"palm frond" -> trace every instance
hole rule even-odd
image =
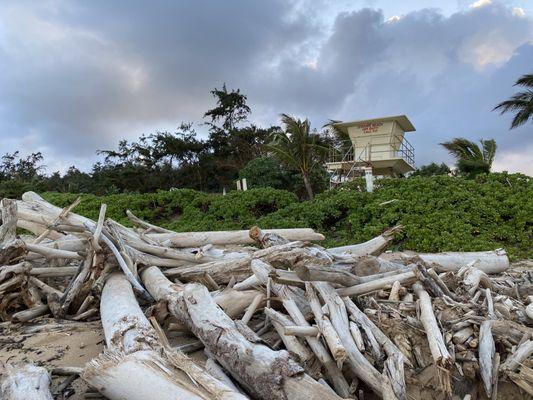
[[[526,74],[519,78],[515,84],[515,86],[522,86],[529,87],[533,87],[533,74]]]
[[[492,165],[495,155],[497,149],[497,145],[495,141],[496,140],[490,139],[492,140],[481,140],[483,156],[483,161],[488,165],[489,169]]]
[[[509,112],[516,112],[511,124],[511,129],[515,128],[526,123],[528,120],[533,119],[533,88],[533,78],[533,74],[527,74],[518,79],[514,86],[522,86],[527,88],[527,90],[516,94],[509,99],[495,106],[493,110],[500,110],[500,115]]]

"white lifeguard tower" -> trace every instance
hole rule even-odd
[[[347,135],[350,140],[342,143],[335,148],[331,148],[326,168],[331,174],[331,186],[365,175],[382,176],[398,176],[414,170],[414,148],[404,137],[405,132],[415,131],[414,127],[405,115],[372,119],[334,123],[333,126]]]

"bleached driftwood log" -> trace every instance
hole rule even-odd
[[[338,247],[330,248],[327,251],[339,258],[351,257],[355,256],[378,255],[384,250],[393,239],[395,234],[403,228],[400,225],[387,230],[382,234],[366,242],[358,244]]]
[[[250,264],[252,258],[248,256],[237,259],[234,259],[215,261],[202,264],[193,265],[186,267],[174,268],[163,271],[167,277],[176,277],[181,280],[186,282],[191,281],[197,281],[207,274],[218,284],[227,284],[233,276],[239,281],[243,280],[251,275]]]
[[[54,400],[50,391],[50,376],[48,372],[45,368],[39,367],[32,364],[16,365],[4,364],[0,366],[1,386],[0,397],[4,400]]]
[[[378,395],[383,396],[384,391],[389,392],[390,382],[388,378],[377,371],[374,367],[363,355],[358,349],[349,328],[349,320],[346,308],[344,302],[331,285],[326,282],[314,282],[313,285],[319,293],[327,307],[329,316],[331,322],[341,341],[347,353],[347,361],[352,371],[358,378],[362,380]]]
[[[294,267],[294,271],[298,277],[303,281],[326,281],[342,285],[343,286],[353,286],[361,283],[361,279],[353,274],[349,272],[330,267],[322,266],[323,267],[317,266],[318,267],[307,265],[307,262],[298,262]]]
[[[318,337],[321,335],[321,331],[317,327],[313,326],[306,326],[294,325],[290,326],[290,325],[284,327],[284,333],[289,336],[294,336],[305,337],[307,336]]]
[[[0,265],[5,265],[16,259],[26,252],[25,245],[21,240],[16,238],[17,218],[17,206],[15,200],[6,199],[2,199],[1,203],[2,211],[1,209],[2,224],[0,227]]]
[[[511,354],[507,358],[503,364],[502,363],[500,369],[504,371],[513,371],[517,369],[523,361],[529,358],[533,353],[533,340],[530,339],[524,342]]]
[[[128,209],[126,212],[127,217],[129,218],[132,223],[140,227],[145,228],[148,232],[161,233],[174,233],[173,231],[154,225],[147,222],[141,219],[136,216]]]
[[[304,338],[313,352],[324,367],[326,376],[331,383],[338,394],[345,398],[350,396],[350,390],[347,382],[341,371],[336,364],[330,353],[322,343],[316,336],[308,336]],[[310,326],[304,315],[299,308],[290,291],[274,286],[273,288],[273,292],[282,299],[283,305],[294,322],[300,326]],[[261,273],[257,275],[261,278],[259,279],[264,279]]]
[[[170,312],[182,323],[188,326],[193,333],[202,341],[211,356],[217,360],[248,392],[260,399],[339,399],[320,384],[304,373],[302,368],[289,358],[287,351],[275,351],[257,342],[255,334],[239,321],[233,321],[218,307],[204,286],[197,284],[189,284],[182,287],[158,284],[165,278],[157,268],[151,267],[143,272],[142,279],[149,291],[157,300],[166,301]]]
[[[315,320],[331,352],[340,369],[347,358],[347,352],[328,316],[323,311],[319,299],[314,290],[313,286],[309,282],[306,285],[306,295],[308,299],[315,318]]]
[[[493,363],[495,352],[495,345],[491,330],[491,321],[485,321],[480,325],[479,340],[479,344],[478,348],[479,352],[479,358],[480,374],[483,382],[483,386],[488,398],[491,398],[493,387]]]
[[[177,352],[172,354],[159,342],[157,333],[146,318],[136,301],[131,285],[122,274],[113,274],[107,281],[102,294],[101,308],[102,324],[106,340],[107,349],[103,354],[89,362],[81,377],[111,400],[127,399],[132,400],[172,400],[183,398],[192,400],[218,398],[228,400],[244,400],[246,397],[230,388],[210,375],[181,353]]]
[[[493,251],[475,252],[462,252],[426,253],[418,253],[417,255],[425,262],[431,264],[436,264],[435,269],[439,272],[456,271],[474,261],[476,268],[488,274],[503,272],[509,268],[509,260],[504,249],[498,249]]]
[[[367,336],[373,336],[389,357],[396,357],[400,359],[406,364],[410,365],[408,355],[404,354],[381,329],[375,325],[365,313],[361,311],[353,301],[348,297],[344,297],[343,300],[350,315],[350,319],[354,321],[357,325],[366,332]]]
[[[147,236],[160,243],[169,241],[173,247],[200,247],[208,244],[219,245],[242,244],[253,244],[254,240],[250,238],[248,229],[239,231],[225,231],[170,233],[158,233],[148,234]],[[265,229],[261,231],[265,234],[273,233],[279,235],[285,239],[291,241],[319,241],[324,239],[323,235],[308,228],[297,228],[293,229]]]
[[[337,291],[340,296],[356,296],[366,294],[383,288],[387,286],[392,284],[397,281],[401,283],[408,283],[416,280],[416,275],[413,270],[409,270],[402,273],[384,277],[369,282],[361,283],[357,285],[339,289]]]
[[[477,268],[477,262],[473,261],[459,270],[457,275],[463,279],[463,283],[468,289],[469,294],[472,296],[477,291],[478,287],[487,288],[491,288],[492,286],[491,281],[487,274],[483,271]]]
[[[411,286],[419,299],[420,319],[426,333],[429,346],[434,362],[438,369],[437,370],[440,386],[445,393],[451,393],[450,370],[453,364],[453,360],[447,348],[440,330],[434,313],[430,296],[420,283],[416,283]]]
[[[269,232],[261,230],[259,227],[255,226],[249,230],[249,236],[253,241],[258,243],[262,248],[266,248],[271,247],[276,245],[285,244],[290,241],[279,234],[275,232]]]
[[[285,334],[285,328],[289,326],[293,326],[295,323],[287,316],[270,308],[265,308],[264,311],[265,315],[269,318],[281,339],[285,345],[286,348],[299,364],[303,366],[307,373],[316,378],[318,378],[316,369],[316,366],[313,366],[315,359],[314,353],[296,337]]]

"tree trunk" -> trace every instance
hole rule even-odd
[[[305,188],[307,192],[309,198],[311,201],[314,197],[314,195],[312,187],[310,180],[309,173],[308,171],[302,171],[302,176]]]

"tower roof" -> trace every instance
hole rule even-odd
[[[347,130],[348,127],[361,125],[362,124],[367,124],[381,122],[387,122],[396,121],[400,126],[404,132],[408,132],[415,131],[414,127],[407,117],[408,116],[402,115],[397,116],[393,116],[378,118],[363,120],[359,120],[347,122],[341,122],[335,123],[332,125],[342,130]]]

